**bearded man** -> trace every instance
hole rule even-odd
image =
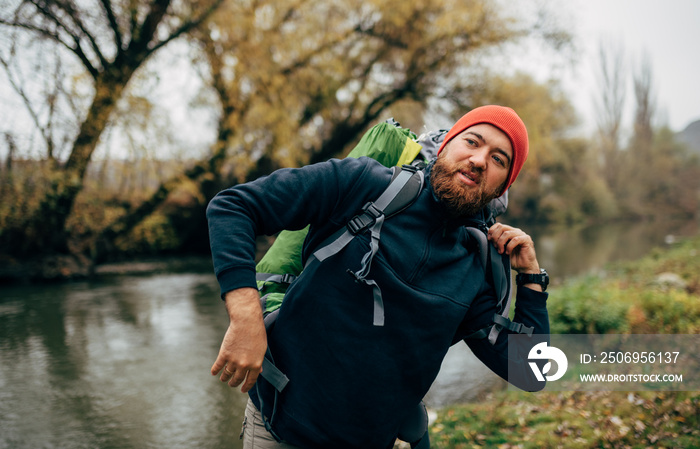
[[[211,202],[207,211],[215,270],[231,321],[211,373],[250,395],[244,428],[245,448],[390,448],[414,418],[450,346],[463,339],[481,361],[507,381],[513,365],[525,371],[518,376],[521,388],[534,390],[525,353],[508,358],[509,331],[500,333],[495,341],[472,337],[492,325],[499,304],[489,269],[481,261],[478,244],[464,225],[483,219],[483,210],[490,201],[504,194],[516,179],[528,155],[527,128],[511,108],[491,105],[474,109],[459,119],[446,135],[436,158],[425,170],[427,185],[408,208],[383,222],[381,240],[368,274],[383,297],[383,318],[378,326],[373,289],[353,276],[372,242],[370,231],[357,234],[346,247],[322,263],[313,260],[288,290],[273,329],[266,333],[255,276],[255,236],[272,235],[284,229],[301,229],[310,224],[302,255],[305,260],[368,203],[377,199],[391,182],[393,172],[370,158],[334,160],[297,169],[280,169],[269,176],[222,191]],[[540,269],[532,239],[523,231],[497,222],[488,229],[487,238],[500,254],[506,254],[519,279],[514,320],[538,335],[549,335],[545,273]],[[276,391],[259,376],[267,350],[274,363],[289,379],[283,391]],[[417,447],[426,447],[426,440],[418,437],[406,439]]]

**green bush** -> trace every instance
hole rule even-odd
[[[552,290],[548,304],[552,333],[657,333],[661,334],[678,333],[700,333],[700,259],[698,255],[700,237],[684,241],[668,251],[657,250],[639,261],[611,266],[605,278],[591,277],[572,281]],[[659,275],[669,273],[679,280],[678,285],[659,282]]]
[[[629,329],[627,317],[630,305],[626,298],[625,290],[615,285],[605,286],[601,285],[599,281],[593,278],[585,279],[558,289],[551,294],[548,304],[551,326],[551,332],[556,334],[567,333],[575,334],[584,333],[602,334],[607,333],[626,333]]]
[[[176,249],[180,243],[177,234],[170,221],[166,216],[160,213],[155,213],[147,218],[130,232],[126,238],[120,238],[117,242],[117,246],[120,251],[124,253],[149,254],[157,254]]]
[[[649,327],[654,333],[665,334],[693,334],[700,333],[700,301],[696,295],[691,295],[684,291],[675,290],[663,291],[657,289],[644,292],[640,294],[641,307],[644,312]],[[635,329],[644,330],[638,326],[634,326]]]

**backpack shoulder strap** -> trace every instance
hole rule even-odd
[[[336,254],[341,250],[359,233],[373,225],[380,218],[393,216],[408,207],[417,197],[424,185],[424,172],[414,165],[403,165],[398,171],[395,166],[392,181],[376,201],[365,204],[360,214],[356,215],[348,222],[346,226],[330,237],[331,242],[323,245],[313,253],[305,265],[307,265],[314,259],[322,261]]]
[[[497,299],[497,309],[500,313],[495,313],[492,320],[493,325],[469,335],[466,339],[474,339],[487,338],[491,344],[495,344],[499,334],[504,329],[517,333],[532,335],[534,328],[525,326],[521,323],[512,322],[509,317],[513,294],[512,290],[511,269],[509,257],[499,254],[494,246],[490,244],[487,239],[488,225],[484,222],[478,222],[466,228],[467,232],[478,242],[480,258],[487,277],[490,270]],[[494,220],[490,216],[489,221]]]
[[[389,185],[376,201],[367,203],[362,209],[361,213],[355,216],[342,228],[328,239],[331,243],[324,244],[311,255],[307,261],[306,266],[315,261],[322,262],[338,253],[358,234],[366,230],[370,231],[370,247],[368,252],[363,256],[360,269],[355,272],[347,270],[357,281],[372,288],[374,304],[373,325],[378,326],[384,326],[384,307],[380,289],[375,281],[366,278],[370,271],[372,259],[379,249],[380,233],[385,218],[390,217],[402,211],[412,204],[423,189],[424,183],[424,172],[420,166],[408,165],[403,165],[399,172],[394,168],[394,176]]]

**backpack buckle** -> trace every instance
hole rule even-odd
[[[524,334],[530,336],[532,336],[534,329],[533,327],[526,326],[522,323],[514,322],[509,319],[498,314],[495,314],[492,321],[496,326],[500,326],[512,332],[519,334]]]
[[[534,327],[528,327],[521,323],[512,323],[517,325],[515,330],[513,331],[518,333],[519,334],[523,334],[528,336],[531,337],[534,331]]]
[[[287,273],[286,273],[282,275],[282,277],[280,283],[289,284],[290,284],[295,280],[297,276]]]
[[[383,212],[376,208],[372,202],[368,202],[362,208],[363,212],[362,214],[358,214],[349,221],[346,226],[349,231],[354,235],[366,229],[376,221],[376,219],[383,215]]]

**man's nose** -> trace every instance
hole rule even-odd
[[[486,167],[487,163],[488,152],[481,148],[479,148],[470,155],[469,160],[475,167],[483,169]]]

